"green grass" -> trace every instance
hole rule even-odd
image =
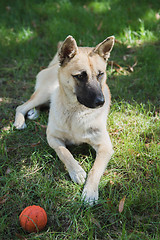
[[[142,240],[160,240],[160,235],[160,107],[160,30],[160,8],[158,0],[134,1],[120,0],[81,1],[67,0],[55,1],[49,0],[9,1],[1,1],[0,16],[0,123],[1,130],[0,193],[0,239],[63,239]],[[115,35],[117,41],[113,50],[107,70],[108,74],[107,82],[112,94],[112,105],[108,120],[108,128],[113,144],[115,152],[100,183],[99,190],[99,203],[93,207],[85,206],[81,203],[81,195],[83,187],[75,184],[71,181],[64,167],[52,149],[48,146],[44,128],[36,123],[47,125],[48,112],[43,112],[37,121],[27,121],[28,128],[22,131],[18,131],[13,128],[13,124],[16,106],[27,100],[33,91],[36,75],[42,67],[47,66],[56,51],[58,41],[63,39],[69,34],[75,37],[79,45],[86,46],[94,46],[110,35]],[[27,234],[20,227],[18,217],[21,212],[27,205],[41,205],[46,210],[48,217],[48,223],[45,229],[40,233]],[[91,169],[96,153],[87,145],[70,147],[71,152],[87,172]],[[119,202],[126,195],[123,212],[119,212]]]

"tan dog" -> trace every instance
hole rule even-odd
[[[36,113],[32,109],[49,101],[51,101],[48,125],[47,130],[47,139],[49,144],[56,152],[61,161],[65,164],[71,178],[75,183],[84,184],[86,177],[86,173],[79,164],[73,157],[69,150],[66,148],[66,144],[74,144],[89,143],[96,151],[96,158],[93,166],[90,171],[83,190],[82,199],[90,204],[98,200],[98,187],[100,179],[113,153],[112,145],[106,128],[106,122],[110,104],[110,93],[106,83],[106,64],[113,46],[114,44],[114,37],[112,36],[106,39],[94,48],[84,47],[77,47],[76,41],[72,36],[68,36],[62,44],[53,60],[46,69],[41,71],[37,76],[35,91],[28,101],[16,109],[16,114],[14,126],[18,129],[22,129],[26,127],[25,122],[25,115],[28,111],[29,118],[35,119]]]

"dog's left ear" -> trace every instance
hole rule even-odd
[[[78,49],[75,39],[71,36],[69,35],[64,41],[61,45],[59,50],[58,53],[59,58],[60,66],[64,66],[65,65],[77,54],[78,50]]]
[[[98,54],[102,57],[103,57],[105,61],[107,61],[110,55],[110,53],[114,45],[115,39],[115,37],[113,36],[111,36],[109,37],[99,44],[94,48],[93,52]]]

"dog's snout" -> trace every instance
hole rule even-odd
[[[92,85],[90,84],[84,84],[80,87],[79,85],[76,90],[77,100],[83,105],[89,108],[95,108],[102,107],[105,102],[105,100],[101,87],[97,84]]]
[[[95,107],[99,107],[103,106],[103,105],[105,101],[104,96],[102,95],[99,96],[98,95],[95,99],[94,103]]]

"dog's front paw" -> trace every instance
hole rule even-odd
[[[20,113],[16,118],[16,119],[13,125],[17,128],[15,129],[19,129],[20,130],[26,128],[27,126],[25,123],[25,119],[23,114]]]
[[[97,202],[98,198],[98,187],[94,187],[90,185],[85,185],[85,186],[82,193],[82,201],[83,201],[88,204],[91,205],[92,205]]]
[[[72,180],[76,183],[80,184],[84,184],[86,177],[86,173],[83,169],[83,167],[82,169],[79,165],[78,168],[75,170],[69,171],[69,174]]]
[[[34,108],[34,109],[29,110],[27,114],[27,118],[31,120],[34,120],[38,118],[39,116],[39,111]]]
[[[27,126],[25,123],[25,121],[23,124],[16,122],[15,121],[13,125],[17,128],[15,129],[21,130],[26,128]]]

